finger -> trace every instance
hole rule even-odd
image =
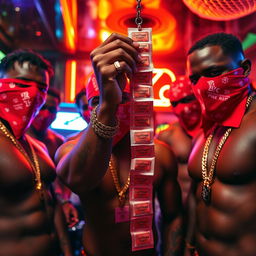
[[[134,62],[138,62],[140,61],[139,52],[133,47],[129,44],[118,39],[114,41],[113,41],[101,48],[97,48],[96,50],[91,53],[91,60],[95,63],[97,59],[98,56],[102,56],[113,52],[116,52],[118,56],[127,55],[125,56],[130,56],[131,59],[132,57]]]
[[[113,64],[117,61],[127,64],[133,72],[135,72],[137,68],[136,67],[136,63],[132,57],[125,52],[118,50],[116,50],[105,54],[104,56],[102,55],[95,57],[96,61],[96,68],[97,70],[101,70],[102,67],[110,65],[115,65]],[[124,65],[123,63],[122,65]]]
[[[130,55],[136,60],[138,59],[139,53],[136,48],[135,48],[131,45],[118,39],[114,41],[101,48],[101,53],[106,53],[114,50],[119,49],[122,54],[122,52],[126,52]]]
[[[122,61],[119,62],[120,67],[117,69],[113,63],[113,65],[115,69],[116,73],[116,75],[123,74],[128,74],[126,75],[131,76],[133,74],[133,70],[126,62]]]
[[[69,221],[70,217],[68,212],[64,211],[64,214],[66,222],[69,223]]]
[[[75,207],[74,209],[73,207],[72,214],[75,220],[76,218],[78,221],[78,213]]]
[[[99,67],[99,72],[101,73],[101,77],[102,77],[104,81],[104,77],[108,78],[113,77],[111,78],[115,78],[117,75],[122,74],[124,75],[125,73],[129,76],[131,76],[133,74],[133,70],[132,69],[126,62],[122,61],[120,61],[120,68],[117,70],[114,64],[114,63],[106,65],[101,65],[100,69]]]
[[[70,218],[70,220],[68,224],[68,227],[72,227],[76,225],[79,221],[79,219],[75,218]]]
[[[70,222],[68,225],[69,228],[71,228],[75,226],[77,224],[73,222]]]
[[[109,43],[115,41],[116,39],[120,39],[122,41],[126,42],[126,43],[131,45],[133,44],[133,40],[130,38],[126,36],[120,34],[114,33],[112,33],[101,45],[100,47],[104,46]]]

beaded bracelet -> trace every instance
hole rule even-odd
[[[95,133],[99,136],[104,138],[109,139],[114,137],[118,131],[119,127],[119,123],[115,126],[108,126],[100,122],[97,117],[97,112],[98,104],[93,110],[91,114],[91,119],[90,119],[92,126],[93,129]]]

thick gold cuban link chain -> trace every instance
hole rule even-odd
[[[119,179],[117,174],[117,170],[116,165],[112,156],[111,157],[109,163],[109,169],[111,173],[116,190],[118,194],[118,198],[120,203],[120,206],[123,206],[125,202],[126,193],[130,185],[130,173],[129,175],[126,182],[122,188],[121,187]]]
[[[209,148],[213,138],[213,134],[214,132],[208,136],[206,141],[204,147],[201,165],[202,169],[202,177],[203,181],[202,190],[202,198],[207,204],[210,202],[211,196],[211,186],[213,183],[214,170],[215,170],[218,158],[221,150],[232,130],[232,128],[228,128],[220,140],[219,144],[218,144],[213,156],[212,162],[211,163],[209,172],[208,173],[207,167]],[[250,95],[247,100],[246,107],[247,108],[248,108],[253,99],[254,95]]]
[[[38,159],[33,147],[29,141],[27,140],[28,143],[30,147],[32,155],[32,161],[30,158],[19,142],[9,131],[4,124],[0,121],[0,129],[2,132],[13,144],[24,156],[30,164],[34,173],[35,177],[36,187],[36,189],[40,191],[42,188],[41,175],[39,163]]]

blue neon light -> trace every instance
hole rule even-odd
[[[58,112],[55,120],[51,125],[52,130],[53,129],[68,130],[76,131],[80,131],[86,128],[87,127],[87,123],[84,120],[80,115],[79,113],[71,112],[64,112],[60,111],[62,112]]]

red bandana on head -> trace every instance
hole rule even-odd
[[[11,79],[0,79],[0,117],[8,122],[12,130],[15,137],[19,139],[25,132],[31,123],[34,117],[38,110],[44,102],[46,98],[46,93],[41,92],[39,89],[39,85],[35,82],[30,81],[26,81],[19,79]],[[24,87],[20,87],[20,85]]]
[[[88,102],[91,98],[101,95],[100,94],[96,78],[94,74],[94,72],[90,77],[86,86],[86,94]]]
[[[88,123],[90,122],[90,110],[86,110],[81,113],[84,120]]]
[[[246,103],[250,88],[249,78],[245,76],[243,68],[238,68],[222,75],[214,77],[201,77],[195,86],[193,86],[194,93],[201,105],[203,118],[202,122],[202,126],[206,135],[208,134],[214,124],[230,127],[239,127],[244,114],[246,109]]]
[[[130,102],[126,102],[128,103],[118,105],[118,109],[116,114],[118,121],[119,119],[119,129],[118,133],[114,136],[113,141],[113,146],[117,144],[130,130]],[[98,86],[95,75],[93,74],[92,74],[88,81],[88,83],[86,86],[86,93],[88,101],[92,98],[100,95],[99,89]],[[130,88],[128,84],[127,84],[123,92],[130,93]]]
[[[185,76],[181,76],[171,85],[169,93],[170,93],[169,97],[171,102],[178,102],[177,106],[173,106],[173,111],[177,116],[181,125],[186,132],[188,134],[192,137],[196,136],[200,130],[201,110],[199,102],[195,99],[190,101],[191,102],[179,102],[183,99],[188,96],[193,95],[193,92],[191,83],[189,79]]]

